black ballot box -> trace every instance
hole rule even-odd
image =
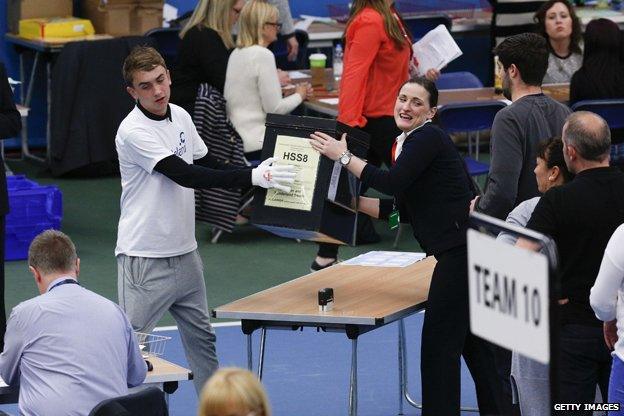
[[[309,145],[309,135],[318,130],[339,139],[346,132],[347,146],[352,153],[361,158],[366,158],[369,142],[368,134],[331,119],[286,115],[268,114],[262,154],[262,160],[273,156],[280,160],[276,163],[295,165],[298,174],[290,192],[287,193],[273,189],[256,188],[254,196],[254,208],[250,222],[259,227],[282,237],[340,244],[355,244],[356,226],[358,217],[357,206],[360,187],[360,181],[340,164],[321,155]]]

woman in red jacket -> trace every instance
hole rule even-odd
[[[383,162],[390,166],[392,142],[400,133],[393,119],[393,110],[397,92],[409,76],[409,68],[412,55],[412,39],[403,21],[392,5],[395,0],[354,0],[350,17],[347,23],[344,41],[345,45],[344,66],[340,87],[338,120],[352,127],[357,127],[370,134],[370,146],[367,158],[368,162],[379,167]],[[338,246],[331,244],[320,244],[318,254],[311,267],[313,271],[328,267],[337,261]],[[376,234],[370,225],[371,233]]]

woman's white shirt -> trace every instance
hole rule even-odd
[[[229,58],[224,89],[227,113],[230,120],[242,139],[245,153],[256,151],[262,148],[265,131],[266,113],[288,114],[302,102],[300,94],[293,94],[283,99],[273,52],[264,47],[256,45],[248,47],[234,49]]]

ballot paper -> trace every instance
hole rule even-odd
[[[307,18],[297,22],[294,26],[295,31],[296,30],[300,30],[305,31],[307,32],[310,26],[314,21],[314,19],[312,18]]]
[[[417,252],[406,252],[384,251],[371,251],[338,264],[343,265],[353,265],[379,267],[406,267],[425,258],[426,257],[425,253]]]
[[[319,102],[331,105],[338,105],[339,101],[339,98],[323,98],[318,100]]]
[[[462,55],[462,52],[444,24],[441,24],[429,32],[422,38],[413,44],[412,48],[415,56],[418,62],[418,71],[420,75],[424,75],[429,69],[435,69],[440,70],[453,60]]]
[[[299,71],[289,71],[288,74],[291,80],[299,79],[310,78],[311,76],[312,75]]]

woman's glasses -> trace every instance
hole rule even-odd
[[[267,22],[264,24],[273,26],[279,31],[281,29],[282,25],[281,23]]]

